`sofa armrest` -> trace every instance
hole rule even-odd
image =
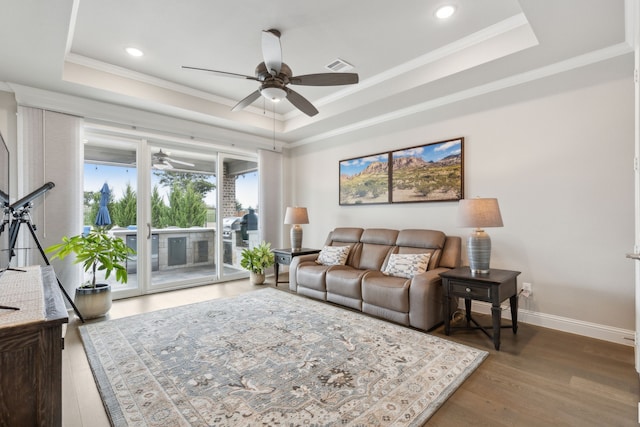
[[[313,262],[317,259],[319,254],[315,254],[301,255],[293,258],[289,267],[289,289],[292,291],[297,292],[297,279],[296,275],[298,267],[302,262]]]
[[[443,302],[442,281],[439,274],[449,270],[448,268],[436,268],[414,276],[411,283],[409,293],[410,310],[409,315],[409,321],[411,326],[424,330],[429,330],[443,322]]]

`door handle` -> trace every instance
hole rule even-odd
[[[151,227],[150,223],[147,223],[147,227],[148,231],[147,235],[147,239],[150,239],[151,237]]]
[[[640,253],[627,253],[626,256],[626,258],[637,260],[640,260]]]

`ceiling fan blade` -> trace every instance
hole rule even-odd
[[[152,163],[152,168],[160,170],[173,169],[173,167],[164,157],[163,159],[153,162]]]
[[[287,94],[287,98],[294,106],[307,115],[311,117],[317,115],[318,111],[308,100],[298,93],[293,90],[289,88],[285,88]]]
[[[316,74],[312,74],[296,76],[290,78],[290,83],[294,85],[319,86],[325,86],[346,85],[359,83],[359,78],[357,73],[320,73]]]
[[[228,77],[239,78],[252,80],[259,81],[256,77],[233,73],[228,72],[202,68],[186,66],[182,66],[183,69],[188,69],[202,71],[210,72],[221,76]]]
[[[183,165],[191,167],[192,167],[196,166],[192,163],[182,161],[171,158],[167,158],[166,160],[171,163],[174,163]]]
[[[245,108],[251,104],[261,96],[260,91],[256,90],[246,97],[233,107],[231,111],[237,111],[241,110]]]
[[[280,41],[280,32],[277,30],[271,29],[266,31],[262,31],[262,49],[264,61],[268,72],[275,77],[280,73],[282,62],[282,51]]]

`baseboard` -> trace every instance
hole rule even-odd
[[[529,324],[584,336],[630,346],[634,346],[635,331],[597,324],[564,317],[520,309],[518,311],[518,322]],[[473,301],[473,311],[484,314],[491,314],[491,304],[477,301]],[[503,305],[502,317],[511,320],[511,315],[508,305]],[[464,310],[464,300],[460,300],[460,308]]]

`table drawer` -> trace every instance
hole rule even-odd
[[[289,265],[291,262],[292,257],[289,255],[284,255],[276,254],[275,258],[275,262],[281,265]]]
[[[454,280],[450,280],[449,285],[450,295],[453,295],[465,298],[470,298],[474,299],[487,301],[491,302],[491,288],[486,286],[477,286],[462,282],[458,282]]]

